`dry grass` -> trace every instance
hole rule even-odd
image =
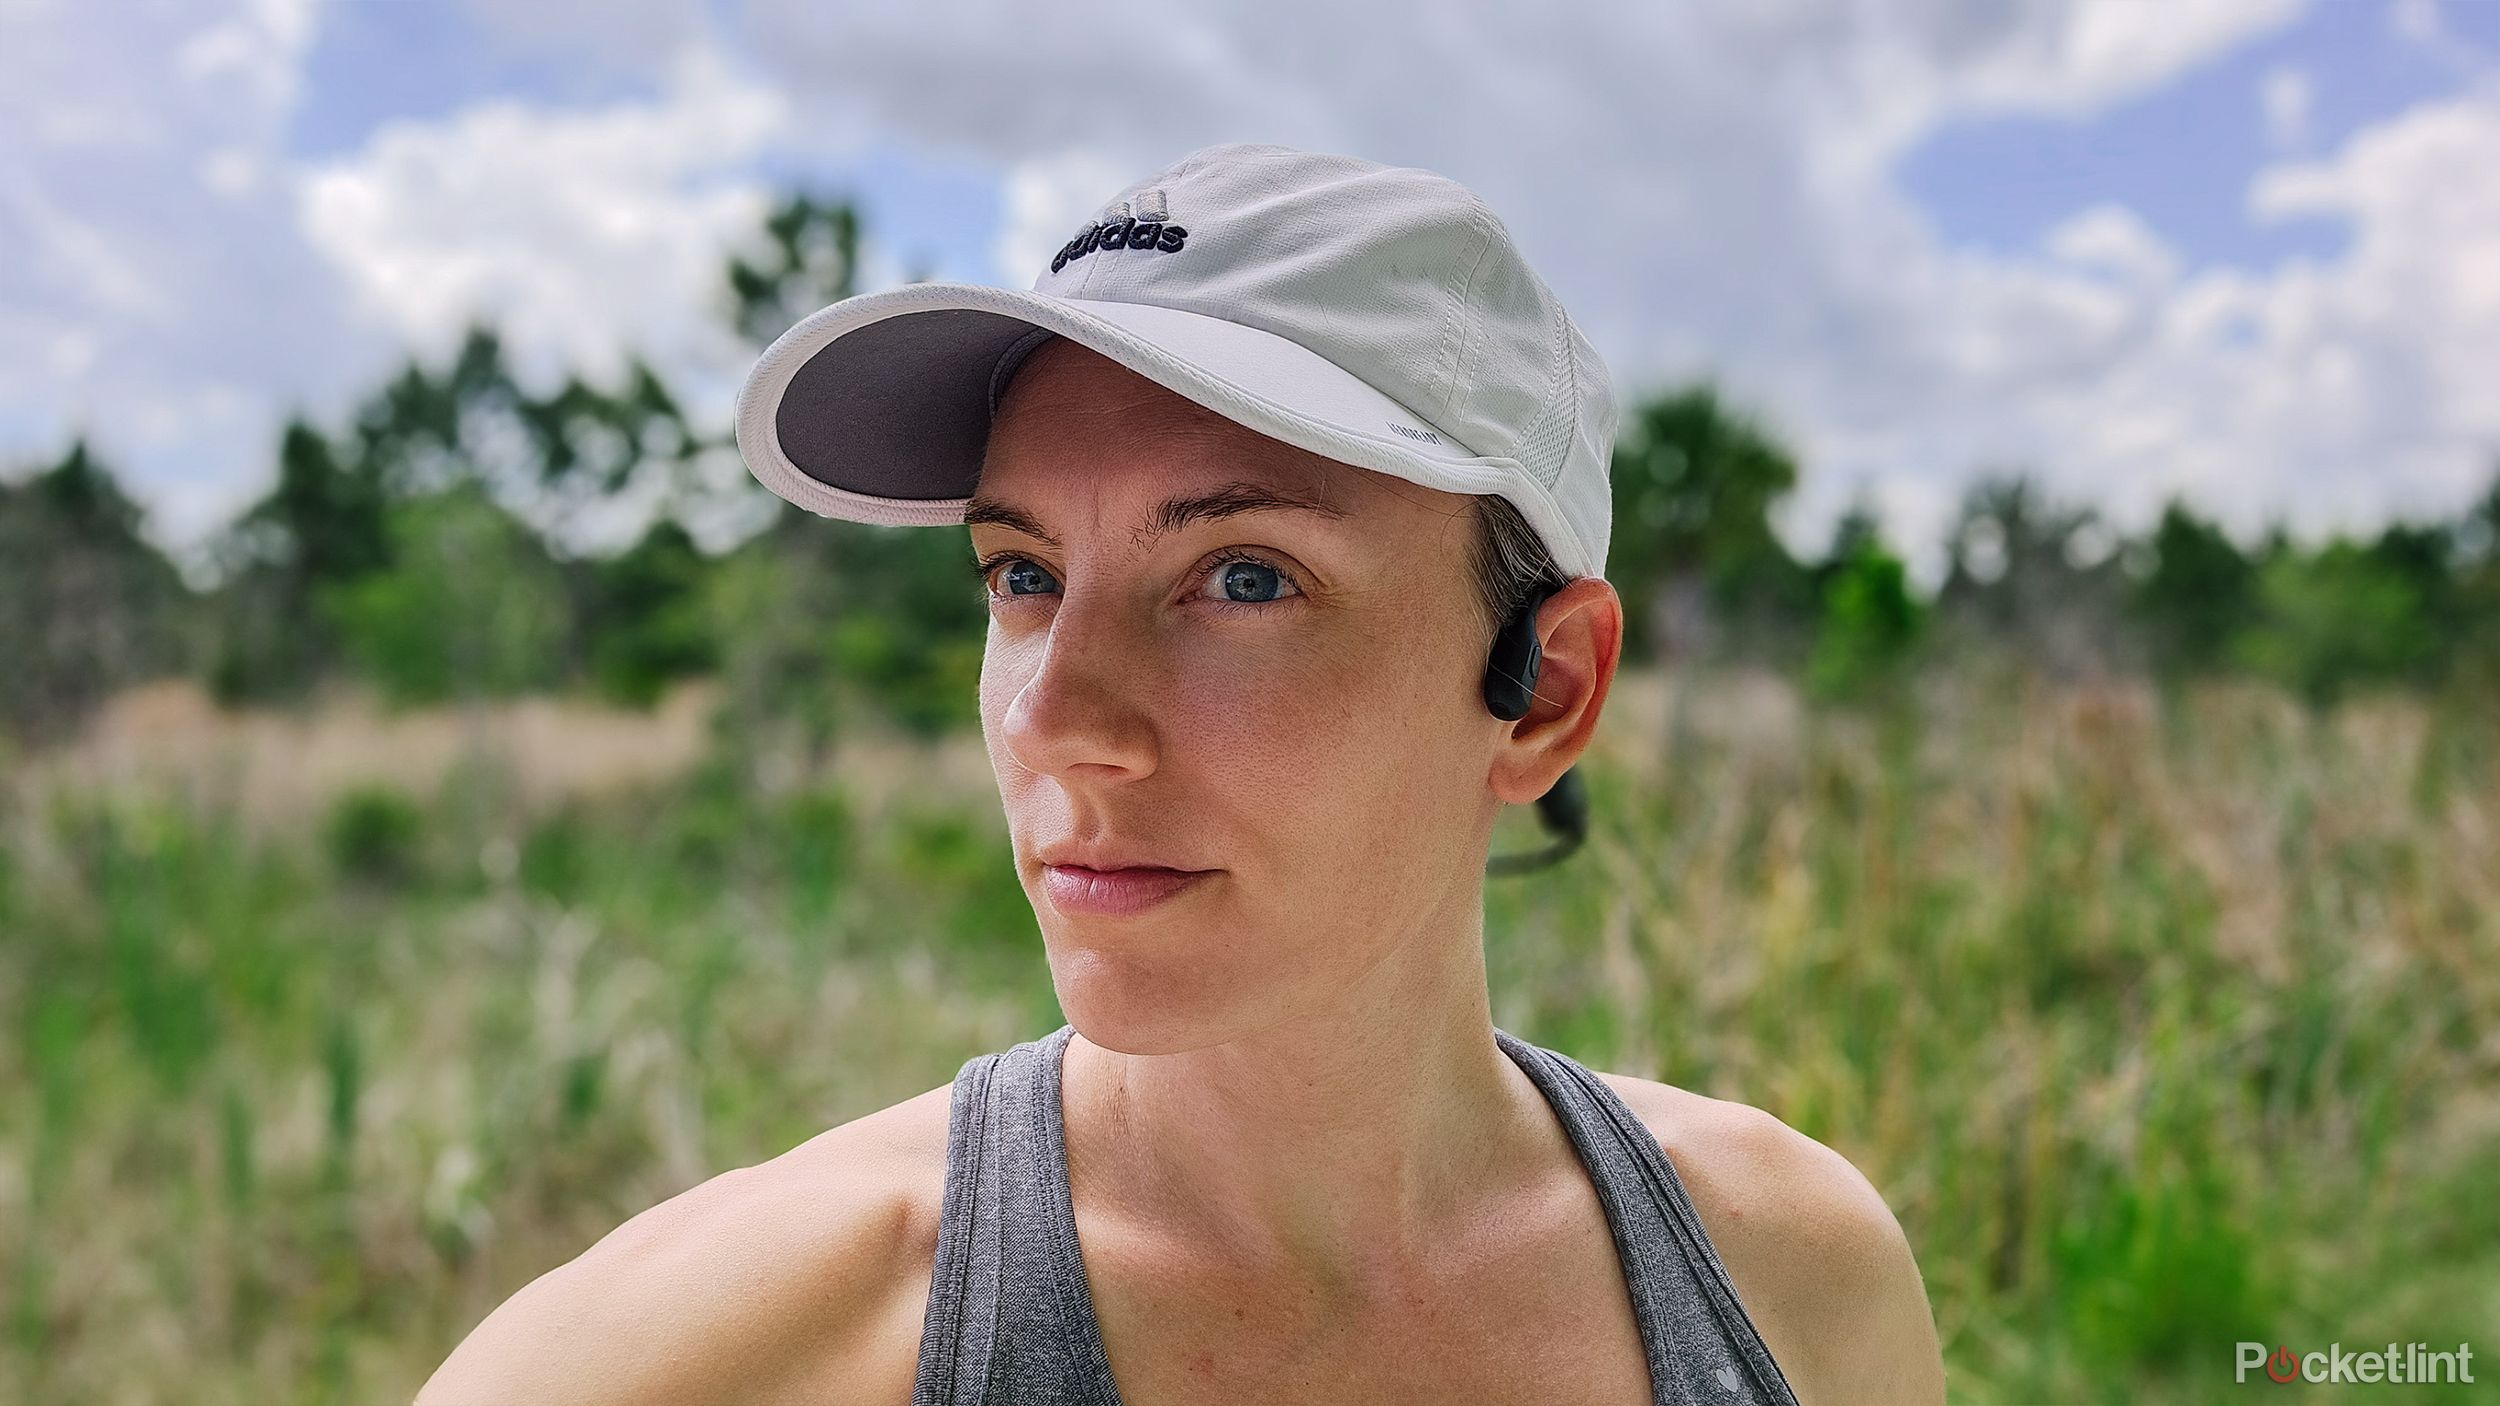
[[[20,768],[0,797],[0,1089],[0,1282],[11,1296],[0,1400],[260,1402],[401,1401],[489,1307],[645,1205],[949,1078],[964,1057],[1036,1034],[1059,1019],[978,738],[848,737],[820,775],[766,760],[737,779],[708,764],[700,693],[638,718],[542,703],[443,716],[216,717],[160,691],[128,699],[77,747]],[[1589,851],[1558,871],[1488,886],[1488,950],[1498,1023],[1589,1062],[1759,1104],[1848,1154],[1890,1198],[1920,1254],[1962,1402],[2205,1401],[2225,1393],[2235,1334],[2311,1343],[2470,1338],[2500,1315],[2500,720],[2377,698],[2317,720],[2268,691],[2217,686],[2174,700],[2122,685],[2056,692],[1937,678],[1897,713],[1808,709],[1776,678],[1623,679],[1588,770],[1598,821]],[[403,819],[341,828],[335,798],[380,786],[405,793]],[[510,785],[464,792],[469,742]]]

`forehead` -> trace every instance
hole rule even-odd
[[[1250,499],[1265,494],[1330,518],[1350,518],[1395,505],[1398,495],[1371,480],[1387,477],[1334,461],[1243,426],[1083,346],[1056,338],[1028,357],[1011,382],[992,426],[968,522],[1008,522],[1001,506],[1047,517],[1055,499],[1139,501],[1225,489]]]

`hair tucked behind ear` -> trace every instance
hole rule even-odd
[[[1530,601],[1561,587],[1571,579],[1562,572],[1545,543],[1512,502],[1496,493],[1472,495],[1472,510],[1477,525],[1473,572],[1479,602],[1486,613],[1488,637]]]

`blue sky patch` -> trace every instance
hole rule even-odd
[[[2249,183],[2269,164],[2325,157],[2357,129],[2458,89],[2459,73],[2429,48],[2398,33],[2387,5],[2329,0],[2284,31],[2242,46],[2152,92],[2083,120],[2030,116],[1965,120],[1940,129],[1903,161],[1896,176],[1949,242],[2009,254],[2036,253],[2049,230],[2095,204],[2111,201],[2131,208],[2193,268],[2210,264],[2262,269],[2292,257],[2332,258],[2349,242],[2344,222],[2326,216],[2255,222],[2245,208]],[[2270,133],[2262,93],[2271,73],[2303,74],[2309,95],[2304,135],[2286,143]],[[2500,4],[2450,5],[2441,12],[2447,29],[2483,47],[2500,38]]]

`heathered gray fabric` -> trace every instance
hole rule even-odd
[[[1084,1275],[1067,1179],[1060,1097],[1061,1063],[1072,1025],[965,1062],[953,1086],[941,1226],[912,1406],[1120,1406]],[[1658,1406],[1797,1406],[1796,1399],[1749,1320],[1677,1177],[1655,1138],[1608,1085],[1576,1061],[1496,1029],[1497,1042],[1545,1094],[1587,1167],[1611,1227],[1633,1301]]]

